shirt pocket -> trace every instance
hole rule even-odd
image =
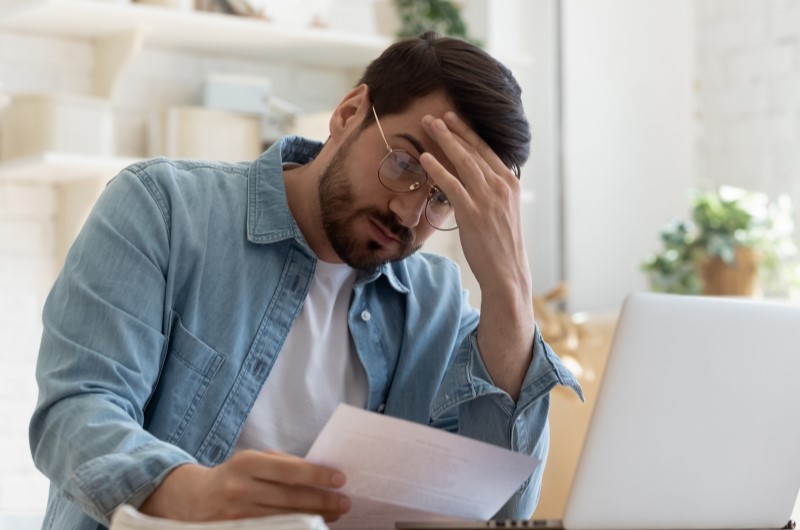
[[[154,397],[149,406],[153,415],[149,430],[164,440],[177,445],[192,420],[200,405],[213,378],[224,361],[224,356],[200,340],[184,327],[179,314],[173,312],[173,319],[166,356]]]

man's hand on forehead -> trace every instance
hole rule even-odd
[[[520,390],[523,377],[529,364],[534,328],[532,304],[532,282],[522,230],[521,199],[521,185],[515,174],[474,130],[452,112],[447,112],[442,120],[427,116],[423,118],[423,125],[455,169],[455,176],[429,153],[423,154],[420,160],[426,171],[436,179],[437,184],[447,196],[454,209],[464,255],[481,288],[481,319],[478,330],[478,344],[485,363],[495,383],[515,399]]]

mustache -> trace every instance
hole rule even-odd
[[[413,239],[410,229],[400,224],[397,219],[396,216],[389,212],[386,212],[375,209],[370,209],[364,213],[366,213],[371,217],[383,224],[388,230],[404,244],[409,245]]]

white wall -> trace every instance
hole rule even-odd
[[[570,289],[569,307],[574,310],[616,310],[627,293],[647,287],[644,277],[637,268],[647,252],[656,248],[659,227],[669,218],[685,211],[685,189],[694,184],[693,149],[695,136],[693,82],[694,55],[693,6],[690,0],[657,1],[653,0],[563,0],[563,67],[566,279]]]
[[[523,189],[529,194],[523,206],[524,233],[532,271],[535,293],[541,294],[553,288],[563,279],[562,244],[563,239],[560,152],[560,100],[558,70],[558,33],[557,0],[528,0],[520,2],[516,10],[506,10],[506,23],[516,27],[519,40],[518,49],[528,53],[530,64],[518,69],[518,80],[523,88],[523,104],[532,128],[531,156],[522,173],[521,181]]]
[[[788,192],[793,198],[796,210],[800,205],[800,1],[714,2],[703,0],[697,3],[697,47],[701,126],[698,147],[698,174],[711,184],[731,184],[764,192],[773,197]],[[795,212],[800,225],[800,212]]]
[[[0,511],[40,511],[46,498],[47,483],[32,466],[27,443],[27,424],[36,401],[37,393],[34,381],[34,368],[41,332],[40,315],[44,300],[55,273],[53,262],[57,194],[52,186],[33,184],[0,182]]]

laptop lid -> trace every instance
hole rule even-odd
[[[571,530],[619,529],[782,528],[789,519],[800,488],[800,306],[739,299],[636,293],[626,299],[616,330],[604,376],[564,514],[564,527]]]

